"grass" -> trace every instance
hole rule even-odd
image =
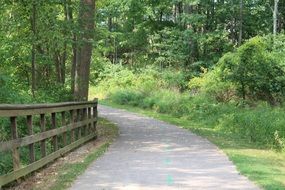
[[[74,163],[72,164],[66,164],[60,169],[59,174],[55,183],[50,189],[51,190],[62,190],[66,189],[71,186],[72,182],[81,174],[86,170],[91,163],[102,155],[104,154],[104,153],[107,149],[109,145],[109,143],[106,143],[102,145],[96,150],[85,158],[83,162]]]
[[[244,175],[257,184],[261,187],[268,190],[280,190],[285,189],[285,153],[275,151],[269,148],[265,148],[257,144],[251,143],[244,139],[242,139],[229,132],[218,130],[214,127],[205,126],[205,123],[210,124],[212,123],[208,121],[194,121],[181,118],[177,118],[167,114],[158,113],[152,110],[147,110],[127,105],[119,105],[112,102],[103,100],[99,103],[113,107],[119,108],[149,116],[188,129],[197,134],[201,136],[206,138],[215,144],[227,154],[229,158],[236,166],[239,172]]]
[[[100,118],[99,119],[98,125],[102,126],[102,128],[97,130],[101,130],[97,132],[99,133],[98,136],[101,136],[103,143],[97,148],[96,148],[90,153],[83,158],[83,159],[73,163],[67,163],[63,164],[60,168],[58,168],[56,172],[58,173],[53,179],[49,179],[45,180],[48,181],[40,186],[33,189],[35,190],[45,189],[47,188],[43,186],[48,186],[48,190],[64,190],[70,187],[77,177],[83,173],[88,167],[89,165],[102,155],[104,154],[104,153],[108,148],[112,141],[118,133],[118,129],[117,126],[107,120]],[[52,185],[48,184],[45,184],[48,183],[52,183]]]

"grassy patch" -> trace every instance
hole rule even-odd
[[[84,160],[85,161],[71,164],[66,164],[60,169],[59,174],[55,183],[50,189],[53,190],[63,190],[68,188],[76,178],[86,170],[90,164],[104,153],[107,149],[109,145],[109,143],[105,143],[92,153],[87,156]]]
[[[102,155],[103,155],[113,140],[118,134],[118,130],[117,126],[107,120],[103,119],[104,118],[99,118],[97,129],[98,133],[98,140],[99,145],[91,149],[90,153],[87,153],[87,155],[79,156],[79,160],[78,157],[74,163],[74,157],[70,158],[72,162],[67,162],[62,165],[55,171],[58,175],[50,175],[47,180],[46,178],[41,185],[33,188],[35,190],[49,189],[50,190],[63,190],[69,188],[77,177],[83,173],[87,169],[89,165]]]
[[[285,189],[285,154],[281,152],[277,152],[268,147],[254,143],[235,135],[229,131],[221,130],[215,127],[216,123],[211,121],[211,118],[204,118],[204,120],[194,120],[179,118],[166,114],[158,113],[152,110],[147,110],[127,105],[120,105],[107,101],[101,101],[100,104],[108,105],[113,107],[120,108],[152,117],[161,120],[186,128],[201,136],[206,138],[215,144],[224,151],[237,167],[238,170],[244,175],[265,189],[274,190]]]

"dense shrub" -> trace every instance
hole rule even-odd
[[[119,65],[106,64],[102,70],[102,72],[98,75],[96,80],[94,79],[98,85],[96,85],[95,91],[98,93],[96,95],[100,97],[106,97],[109,93],[117,91],[121,89],[125,89],[136,90],[146,95],[151,93],[156,90],[160,88],[167,88],[175,90],[182,90],[186,88],[187,81],[185,82],[183,73],[178,71],[165,69],[162,73],[160,70],[153,67],[148,67],[144,69],[140,69],[132,70]]]
[[[1,71],[0,73],[0,103],[17,103],[30,102],[31,100],[31,99],[27,93],[18,89],[16,85],[14,85],[12,79],[4,74],[1,74]]]
[[[275,39],[271,36],[261,37],[256,37],[250,40],[237,49],[235,52],[225,54],[219,61],[217,65],[211,70],[204,69],[204,72],[199,76],[192,79],[188,84],[188,86],[192,94],[207,94],[205,95],[211,97],[221,102],[240,101],[240,99],[246,100],[252,103],[259,101],[266,101],[272,105],[281,104],[284,98],[285,92],[285,35],[278,35]]]
[[[202,96],[190,96],[186,94],[178,94],[180,93],[164,90],[160,90],[149,96],[145,96],[135,91],[120,90],[109,96],[109,100],[115,103],[119,104],[137,106],[146,109],[150,109],[159,113],[163,113],[172,115],[176,117],[181,117],[196,121],[205,127],[215,128],[219,130],[236,134],[239,138],[247,140],[249,142],[259,145],[280,150],[284,148],[285,138],[285,111],[280,108],[273,108],[267,105],[262,105],[255,108],[250,108],[238,107],[234,104],[227,104],[219,103]]]
[[[149,67],[142,69],[131,70],[119,65],[106,64],[103,69],[103,72],[97,76],[100,80],[94,91],[98,94],[104,94],[100,96],[118,104],[130,105],[152,110],[161,113],[169,114],[176,117],[180,117],[197,122],[197,127],[207,127],[214,128],[224,133],[230,133],[241,139],[265,147],[273,148],[279,150],[284,149],[285,139],[285,111],[281,106],[277,107],[272,107],[272,105],[282,101],[285,91],[285,75],[284,71],[285,59],[285,37],[281,35],[275,38],[281,38],[275,43],[272,37],[257,37],[250,40],[240,47],[236,52],[225,54],[220,60],[216,67],[208,69],[199,68],[204,72],[200,75],[187,80],[191,74],[173,70]],[[249,104],[244,104],[241,98],[246,98]]]
[[[139,105],[141,100],[143,99],[143,95],[138,92],[129,90],[125,90],[123,91],[118,91],[112,94],[111,94],[109,98],[113,100],[115,102],[119,104],[127,104],[135,106],[137,106]]]
[[[282,57],[284,58],[284,55],[279,53],[277,56],[277,49],[273,48],[274,44],[269,37],[255,37],[247,42],[239,48],[236,52],[227,54],[220,60],[219,65],[223,71],[221,76],[224,81],[230,81],[235,84],[240,96],[244,99],[248,98],[254,100],[263,100],[268,102],[273,105],[277,103],[282,101],[283,97],[285,94],[285,76],[284,59],[279,59]],[[285,45],[285,39],[284,42]]]
[[[199,126],[212,128],[225,132],[233,133],[238,137],[261,146],[273,148],[280,150],[284,148],[285,128],[285,111],[281,108],[273,108],[264,103],[256,102],[257,107],[250,107],[238,106],[237,90],[235,85],[231,82],[223,81],[220,77],[223,71],[220,66],[211,71],[205,71],[203,75],[192,79],[189,83],[190,91],[181,92],[179,86],[179,78],[174,78],[182,74],[169,71],[163,72],[150,68],[133,71],[119,66],[115,66],[117,73],[113,74],[109,73],[108,76],[103,78],[95,90],[98,93],[103,93],[108,100],[118,104],[136,106],[145,109],[149,109],[161,113],[169,114],[175,117],[180,117],[195,121]],[[108,72],[113,69],[108,68]]]
[[[224,115],[219,124],[222,127],[226,130],[229,130],[240,136],[240,138],[245,138],[252,142],[256,143],[260,145],[267,145],[278,150],[284,148],[285,132],[284,123],[285,125],[285,114],[284,109],[278,108],[273,108],[265,104],[260,104],[256,109],[250,108],[246,108],[240,109],[236,108],[234,112]]]
[[[202,75],[198,77],[194,77],[193,79],[189,81],[188,86],[192,94],[204,94],[204,96],[207,96],[217,100],[217,101],[222,102],[228,102],[236,99],[235,94],[236,96],[236,92],[235,85],[228,81],[225,81],[221,80],[221,77],[222,71],[219,66],[214,69],[215,70],[207,71],[206,69]]]

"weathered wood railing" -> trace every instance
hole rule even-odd
[[[87,102],[73,102],[53,104],[18,105],[0,105],[0,117],[10,118],[11,136],[11,140],[2,142],[0,142],[0,151],[11,151],[13,162],[13,171],[4,175],[0,176],[0,187],[11,182],[32,172],[42,167],[71,150],[88,141],[96,137],[97,107],[98,100]],[[28,135],[20,138],[17,130],[17,117],[25,117]],[[29,155],[29,163],[26,167],[21,167],[20,153],[19,148],[23,147],[28,145]],[[38,143],[40,148],[40,159],[36,160],[35,155],[35,143]],[[51,139],[52,150],[49,155],[46,149],[48,139]],[[34,126],[33,117],[38,117],[39,121],[39,126]],[[50,118],[50,126],[47,130],[46,124],[47,118]],[[34,133],[34,128],[38,128],[39,133]],[[67,122],[66,115],[70,116]],[[56,125],[60,122],[60,126]],[[59,139],[60,141],[60,148],[59,145]]]

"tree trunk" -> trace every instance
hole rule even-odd
[[[64,47],[62,55],[60,57],[60,68],[61,82],[64,86],[65,82],[66,76],[66,68],[67,52],[67,42],[65,39],[64,43]],[[68,23],[69,23],[70,19],[70,1],[68,2],[65,0],[63,2],[64,13],[65,17],[65,22]],[[67,33],[69,29],[66,23],[65,29],[64,27],[64,32],[66,32]]]
[[[113,26],[113,19],[111,15],[108,17],[108,29],[111,33],[112,32]]]
[[[172,12],[173,22],[176,23],[177,23],[177,5],[175,2],[172,6]]]
[[[75,74],[75,82],[74,95],[74,99],[78,101],[87,100],[88,98],[89,85],[90,65],[92,53],[92,45],[94,34],[95,20],[94,22],[95,12],[95,0],[80,0],[79,22],[79,26],[82,33],[78,36],[77,53],[76,65]]]
[[[76,72],[77,60],[77,47],[76,42],[77,44],[77,38],[75,34],[74,33],[73,39],[73,43],[72,47],[73,51],[72,66],[71,71],[71,91],[73,95],[75,92],[75,76]]]
[[[234,15],[235,15],[234,1],[232,0],[231,1],[230,7],[231,5],[230,11],[231,15],[230,34],[231,39],[234,44],[236,43],[236,39],[235,30],[234,31],[235,27],[235,22],[236,24],[235,20],[236,20]]]
[[[273,17],[273,34],[275,37],[277,33],[277,29],[278,15],[278,6],[279,0],[274,0],[274,4]]]
[[[60,59],[60,55],[59,51],[55,51],[54,56],[54,60],[56,72],[57,83],[61,83],[62,82],[61,69],[60,70],[61,66]]]
[[[280,1],[279,5],[278,6],[278,15],[279,13],[280,17],[278,17],[278,24],[279,22],[278,26],[279,30],[281,29],[284,30],[285,28],[285,3],[284,1]]]
[[[33,34],[32,46],[32,50],[31,54],[32,54],[31,62],[32,72],[32,77],[31,86],[32,96],[35,97],[36,83],[36,43],[35,45],[36,37],[36,3],[37,2],[33,1],[32,9],[31,22],[31,30]]]
[[[117,43],[116,34],[114,34],[114,56],[113,60],[114,58],[113,63],[116,64],[117,64]]]
[[[77,48],[76,44],[77,38],[75,32],[73,31],[72,48],[72,54],[73,54],[72,58],[71,75],[71,93],[74,94],[75,84],[75,74],[76,66]],[[66,1],[68,2],[65,1],[66,11],[67,20],[71,23],[73,23],[73,12],[71,6],[71,0]]]
[[[63,86],[65,84],[66,74],[66,68],[67,52],[67,42],[65,42],[64,46],[64,50],[63,54],[61,58],[61,70],[62,82]]]
[[[240,0],[240,16],[239,31],[238,46],[241,46],[243,37],[243,0]]]

